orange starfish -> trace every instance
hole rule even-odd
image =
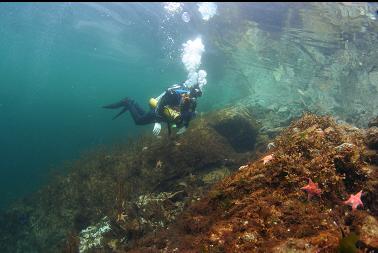
[[[318,188],[318,183],[315,183],[309,178],[308,177],[309,181],[308,185],[305,186],[300,189],[307,191],[308,195],[308,201],[310,200],[313,195],[318,195],[319,197],[321,193],[321,189]]]
[[[356,210],[359,205],[362,205],[363,207],[363,204],[361,200],[361,198],[362,190],[360,191],[355,195],[351,194],[348,200],[347,200],[343,202],[344,204],[352,206],[352,209],[353,211]]]
[[[268,155],[262,158],[263,162],[263,164],[265,164],[272,160],[273,159],[273,155],[275,154],[270,154],[272,155]]]

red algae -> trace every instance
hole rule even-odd
[[[377,169],[368,169],[364,153],[368,147],[364,141],[364,131],[345,125],[338,125],[331,117],[322,117],[306,114],[299,120],[293,123],[276,138],[273,150],[274,158],[265,164],[258,160],[250,163],[215,185],[205,197],[189,206],[170,228],[169,232],[154,235],[155,240],[165,241],[164,252],[183,252],[194,249],[198,252],[289,252],[295,250],[299,252],[337,252],[341,237],[353,231],[370,231],[362,228],[360,220],[367,219],[376,219],[378,210],[371,197],[377,197]],[[367,193],[362,198],[365,207],[357,210],[358,218],[341,202],[352,193],[361,190]],[[322,190],[321,195],[308,201],[302,187],[308,178],[314,179]],[[368,239],[361,236],[360,251],[374,249],[374,239],[371,234]],[[144,250],[148,248],[140,245],[147,245],[151,238],[148,234],[136,248]]]

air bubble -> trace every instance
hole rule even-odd
[[[190,16],[188,12],[184,12],[182,15],[182,20],[187,23],[190,21]]]

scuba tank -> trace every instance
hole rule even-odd
[[[169,106],[165,106],[163,112],[164,114],[170,121],[175,122],[179,120],[180,113],[173,109],[168,107]],[[151,107],[152,108],[156,108],[158,101],[158,100],[154,98],[150,98],[149,103],[149,104]]]

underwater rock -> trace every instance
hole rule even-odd
[[[355,146],[351,143],[344,143],[338,146],[334,148],[339,152],[349,150],[353,148]]]
[[[365,206],[355,212],[375,217],[378,213],[377,196],[377,171],[372,164],[372,156],[366,146],[367,131],[344,124],[338,124],[331,118],[306,114],[286,128],[282,128],[280,135],[273,140],[262,136],[259,126],[246,103],[198,117],[184,135],[170,139],[145,138],[128,144],[129,149],[122,149],[107,156],[102,152],[87,157],[73,168],[69,175],[58,178],[24,205],[28,208],[29,221],[20,228],[26,233],[34,235],[31,243],[47,242],[45,248],[55,244],[58,251],[63,239],[73,227],[80,231],[92,224],[96,224],[106,215],[110,214],[111,231],[106,232],[101,236],[81,236],[81,247],[84,251],[90,247],[118,250],[123,248],[137,252],[146,252],[157,245],[168,252],[194,250],[200,251],[210,245],[222,252],[250,252],[259,248],[267,252],[293,249],[305,251],[333,250],[337,244],[338,230],[334,223],[335,216],[343,223],[350,208],[341,204],[350,194],[363,190],[362,200]],[[306,178],[310,178],[319,184],[322,193],[321,198],[314,198],[308,203],[306,193],[299,189],[306,184]],[[236,150],[238,137],[254,134],[254,145],[246,145],[240,150]],[[267,152],[267,144],[273,142],[272,152],[255,154],[259,142],[264,143],[260,152]],[[262,158],[274,152],[274,158],[264,164]],[[239,127],[238,122],[243,122],[241,134],[230,131]],[[262,111],[254,110],[257,120],[263,119]],[[240,171],[236,170],[242,165],[246,165]],[[150,148],[141,152],[146,145]],[[328,235],[329,241],[324,240]]]
[[[377,98],[378,86],[378,73],[376,61],[378,54],[378,50],[370,50],[376,46],[376,38],[367,32],[360,31],[377,31],[375,23],[369,23],[366,14],[361,15],[361,10],[367,13],[366,5],[361,9],[355,7],[345,6],[339,3],[330,3],[324,4],[310,3],[309,8],[303,9],[297,16],[292,12],[285,14],[282,34],[285,39],[276,39],[274,33],[264,28],[259,21],[257,24],[246,8],[235,10],[234,16],[246,16],[251,17],[234,27],[227,23],[222,24],[225,32],[210,32],[209,36],[219,51],[226,55],[229,63],[227,77],[221,79],[220,83],[229,90],[241,90],[239,97],[249,97],[249,101],[255,98],[265,102],[259,104],[268,109],[274,109],[270,105],[274,103],[284,104],[292,104],[289,109],[290,116],[297,116],[294,110],[307,111],[323,115],[327,114],[340,115],[344,120],[364,128],[369,116],[376,115],[378,108]],[[298,27],[291,22],[296,19],[305,33],[292,34]],[[229,82],[230,76],[238,82]]]
[[[103,238],[103,234],[111,230],[109,217],[105,217],[97,224],[89,227],[85,229],[80,232],[80,239],[79,252],[82,253],[88,252],[90,250],[101,245]]]
[[[202,180],[207,184],[211,184],[221,180],[222,179],[231,174],[230,170],[224,167],[223,168],[217,169],[210,172],[202,177]]]
[[[368,127],[370,128],[371,127],[378,127],[378,117],[377,117],[373,119],[368,123]]]
[[[153,228],[163,227],[174,219],[177,214],[183,209],[183,203],[179,201],[182,200],[186,195],[184,191],[180,191],[175,193],[167,192],[162,192],[158,194],[153,193],[139,196],[138,200],[135,203],[138,208],[139,219],[143,220],[142,224],[147,224]]]
[[[370,149],[378,150],[378,127],[372,127],[367,130],[367,143]]]
[[[258,250],[265,252],[337,252],[341,238],[339,223],[344,227],[351,226],[353,220],[362,220],[369,215],[376,218],[378,207],[375,203],[377,192],[377,173],[372,169],[367,169],[362,155],[365,149],[364,131],[347,125],[338,125],[332,118],[305,114],[299,121],[294,122],[275,139],[274,159],[264,165],[260,159],[252,161],[242,169],[227,177],[211,188],[209,192],[197,201],[192,203],[169,228],[164,232],[144,237],[141,242],[144,246],[135,248],[137,252],[147,252],[151,247],[145,246],[164,242],[165,251],[176,249],[180,252],[191,250],[197,252],[254,252]],[[321,198],[306,201],[306,194],[301,190],[307,177],[314,179],[322,190]],[[364,204],[363,209],[352,212],[342,202],[351,194],[362,190],[366,195],[361,197]],[[362,229],[363,225],[353,224],[353,228]],[[372,238],[376,238],[374,233],[366,232]],[[368,227],[364,227],[365,231],[376,231]],[[371,245],[374,240],[363,239]]]
[[[288,111],[288,107],[286,106],[282,106],[284,107],[280,107],[278,111],[278,113],[287,113]]]
[[[281,243],[273,248],[272,252],[282,253],[293,252],[305,253],[320,252],[336,252],[339,242],[339,238],[337,235],[336,231],[328,231],[330,232],[320,233],[319,235],[312,237],[301,239],[291,238]]]
[[[57,175],[42,189],[24,201],[18,202],[17,209],[9,211],[11,217],[17,217],[17,213],[28,213],[28,219],[5,219],[5,224],[0,227],[0,235],[7,234],[6,239],[23,233],[26,242],[8,246],[12,250],[4,250],[4,252],[33,252],[26,245],[41,245],[40,251],[45,252],[52,251],[57,252],[67,244],[73,245],[67,238],[71,231],[80,231],[93,224],[97,224],[106,214],[112,222],[112,233],[126,239],[120,244],[128,247],[144,234],[159,228],[164,228],[174,220],[186,203],[199,198],[204,190],[221,178],[216,172],[210,175],[207,185],[201,180],[202,176],[225,166],[231,171],[236,170],[248,159],[254,156],[253,150],[257,142],[265,143],[254,126],[254,118],[240,110],[236,114],[234,108],[226,109],[220,112],[216,111],[199,117],[192,121],[189,129],[182,135],[156,139],[153,135],[142,136],[112,150],[97,150],[87,154],[70,166],[66,175]],[[215,122],[222,128],[222,121],[236,129],[235,122],[243,122],[245,127],[241,133],[226,127],[224,135],[220,134],[211,124]],[[115,246],[113,239],[120,241],[120,237],[111,237],[101,243],[103,247]],[[242,150],[238,149],[237,141],[251,140],[250,134],[253,140],[242,146]],[[9,236],[7,227],[12,227],[15,232]],[[86,249],[90,246],[90,242],[82,244],[82,248]]]
[[[209,116],[209,124],[221,135],[226,138],[235,151],[240,153],[254,150],[256,143],[259,128],[254,118],[249,111],[244,108],[229,108],[217,112],[216,114]]]
[[[282,127],[270,128],[264,127],[260,130],[272,137],[278,135],[284,128]]]
[[[373,164],[378,165],[378,151],[369,149],[364,152],[364,155],[366,162]]]
[[[374,84],[378,89],[378,71],[373,71],[369,73],[369,80],[373,86]]]
[[[362,223],[362,225],[360,229],[360,241],[361,241],[367,246],[372,249],[378,250],[378,220],[374,217],[370,215],[369,215],[367,216],[366,216]]]

